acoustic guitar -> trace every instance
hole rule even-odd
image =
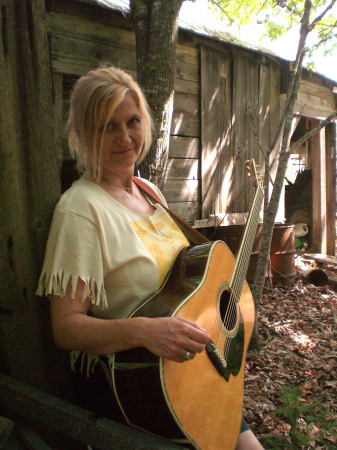
[[[181,317],[194,321],[208,332],[212,339],[202,354],[197,354],[193,360],[181,364],[156,356],[142,347],[116,353],[112,365],[112,381],[114,392],[120,408],[128,424],[190,448],[205,450],[231,450],[235,448],[241,425],[243,402],[245,359],[254,324],[254,304],[250,290],[245,280],[263,199],[262,182],[257,173],[255,164],[253,160],[245,162],[256,191],[238,254],[236,259],[224,242],[220,241],[185,248],[179,254],[164,285],[158,293],[146,301],[133,313],[131,317]]]

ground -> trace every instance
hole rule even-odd
[[[302,256],[296,258],[297,277],[295,282],[288,286],[278,285],[263,296],[259,311],[260,348],[249,353],[246,363],[246,374],[244,414],[249,424],[266,449],[295,449],[316,450],[337,449],[337,288],[332,286],[317,287],[304,281],[300,271],[318,268],[314,262],[306,259]],[[328,265],[318,267],[329,275],[337,275],[337,266]]]

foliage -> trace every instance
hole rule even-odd
[[[264,33],[260,38],[268,37],[272,42],[285,34],[291,29],[300,27],[306,4],[305,0],[241,0],[237,1],[233,0],[228,1],[224,0],[209,0],[214,10],[221,14],[222,19],[232,27],[240,28],[253,23],[264,24]],[[312,0],[309,22],[311,29],[313,35],[307,48],[308,56],[311,57],[314,50],[323,45],[326,47],[325,54],[328,55],[333,48],[337,46],[337,11],[335,5],[337,0]],[[333,8],[336,10],[332,13]]]

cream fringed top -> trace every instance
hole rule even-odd
[[[72,282],[72,298],[75,294],[77,281],[80,277],[85,283],[84,299],[89,296],[91,300],[89,311],[94,317],[110,319],[127,317],[149,296],[155,293],[159,288],[179,252],[188,242],[177,225],[159,204],[154,204],[156,211],[152,216],[144,216],[121,205],[96,184],[83,180],[78,180],[61,198],[55,209],[47,245],[45,258],[37,292],[40,296],[54,294],[64,296],[70,278]],[[155,186],[144,180],[164,203],[164,198]]]

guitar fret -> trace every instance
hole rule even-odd
[[[248,268],[249,263],[256,232],[256,228],[258,223],[260,211],[264,195],[262,189],[258,186],[251,210],[249,214],[245,228],[241,246],[239,252],[230,284],[236,302],[239,301]]]

